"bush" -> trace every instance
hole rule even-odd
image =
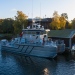
[[[1,34],[0,36],[0,40],[3,39],[11,40],[14,35],[12,34]]]

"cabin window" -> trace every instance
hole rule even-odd
[[[44,31],[44,35],[45,34],[48,32]]]
[[[27,34],[31,34],[31,32],[27,32]]]
[[[41,32],[36,32],[37,35],[41,34],[39,33]]]
[[[41,31],[41,35],[46,34],[46,31]]]
[[[45,33],[42,31],[41,34],[42,35]]]
[[[35,34],[37,34],[33,31],[30,33]]]
[[[34,33],[33,36],[35,36]]]
[[[36,28],[35,24],[34,26],[33,24],[33,28]]]

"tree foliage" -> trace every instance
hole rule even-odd
[[[22,11],[17,11],[17,16],[15,16],[15,20],[17,20],[21,22],[22,22],[26,19],[27,19],[26,13],[25,15]]]
[[[3,19],[0,19],[0,32],[1,34],[3,30],[2,29],[2,25]]]
[[[64,16],[60,16],[56,10],[53,14],[53,19],[51,23],[50,22],[51,29],[57,29],[55,30],[60,29],[65,29],[66,21],[65,17]]]
[[[51,29],[59,29],[60,27],[59,15],[57,11],[56,10],[53,14],[53,18],[51,24],[50,22]]]
[[[62,16],[59,18],[60,22],[60,29],[65,29],[66,21],[65,17]]]
[[[56,19],[53,18],[53,21],[49,24],[51,25],[51,29],[56,29],[56,30],[60,28],[60,21]]]
[[[0,33],[13,33],[14,29],[13,26],[14,20],[10,18],[5,19],[1,20],[0,21]]]
[[[62,13],[61,16],[64,17],[66,18],[64,19],[68,19],[68,17],[67,13]]]
[[[72,29],[72,23],[68,21],[66,21],[66,27],[65,25],[66,29]]]
[[[16,34],[21,32],[22,30],[23,25],[25,28],[27,25],[27,18],[26,14],[25,14],[21,11],[17,11],[17,16],[15,16],[14,29],[14,31]]]
[[[72,28],[75,29],[75,17],[72,21]]]

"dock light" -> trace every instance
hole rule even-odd
[[[44,75],[49,75],[49,71],[46,67],[43,71],[44,71]]]
[[[51,29],[46,29],[46,35],[50,30]]]
[[[46,29],[46,32],[50,31],[50,29]]]
[[[33,23],[35,23],[35,20],[32,20]]]

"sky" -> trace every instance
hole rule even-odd
[[[44,18],[47,17],[45,18],[49,18],[53,17],[54,10],[55,11],[57,11],[60,16],[62,13],[67,13],[68,14],[68,18],[69,20],[73,20],[75,17],[75,0],[0,0],[0,18],[14,18],[15,15],[16,17],[17,11],[21,11],[28,16],[28,18],[40,17]]]

